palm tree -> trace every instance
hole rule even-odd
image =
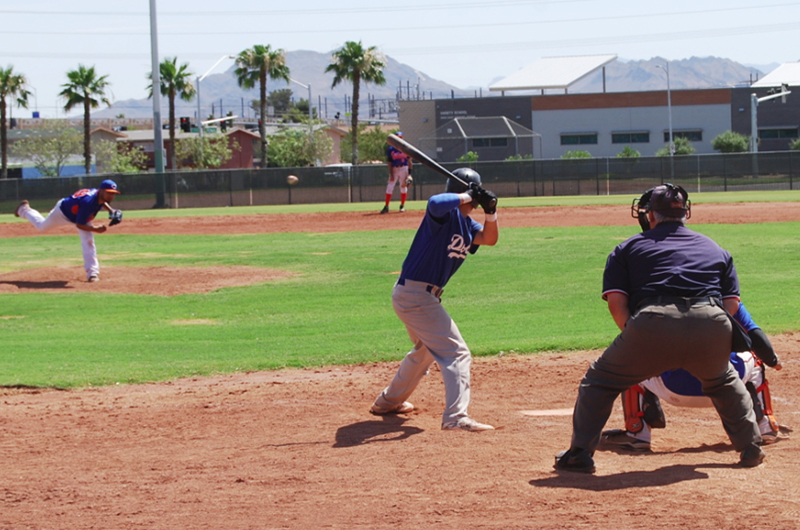
[[[58,95],[64,97],[67,101],[64,107],[65,111],[69,111],[74,107],[82,104],[84,111],[84,147],[85,171],[88,176],[91,172],[91,162],[90,109],[99,107],[101,103],[112,105],[105,95],[105,91],[109,84],[106,76],[97,77],[94,67],[87,68],[80,64],[78,69],[67,72],[69,82],[62,85],[63,90]]]
[[[236,59],[237,66],[235,73],[239,86],[248,89],[252,89],[258,84],[260,92],[260,116],[259,129],[261,148],[261,168],[267,168],[266,112],[267,106],[267,82],[268,78],[285,80],[288,84],[290,71],[285,60],[285,53],[283,49],[272,50],[269,45],[255,45],[254,47],[240,52]]]
[[[26,88],[27,80],[23,74],[13,74],[13,66],[10,66],[6,69],[0,68],[0,151],[2,151],[2,156],[1,173],[0,178],[7,179],[8,175],[7,167],[8,163],[7,124],[6,112],[7,108],[6,97],[10,97],[13,101],[16,96],[16,102],[18,107],[27,108],[28,103],[27,99],[30,93]]]
[[[180,93],[180,98],[185,101],[191,101],[196,93],[196,89],[189,79],[194,74],[188,70],[188,64],[177,66],[177,57],[173,58],[166,58],[159,64],[160,80],[160,93],[168,98],[169,106],[169,135],[171,148],[168,152],[168,166],[173,170],[177,169],[176,165],[175,148],[176,144],[175,135],[175,98]],[[151,82],[148,86],[149,97],[153,98],[152,72],[147,75]]]
[[[382,70],[386,65],[386,61],[383,55],[377,51],[376,47],[364,48],[360,42],[347,41],[341,49],[334,51],[331,64],[326,68],[325,72],[333,72],[335,76],[332,84],[332,88],[347,78],[353,85],[351,121],[352,145],[352,164],[356,165],[358,161],[358,121],[360,85],[362,81],[382,85],[387,83]]]

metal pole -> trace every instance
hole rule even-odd
[[[160,71],[157,38],[156,5],[156,0],[150,0],[151,57],[152,68],[153,106],[154,150],[155,167],[156,177],[156,208],[162,208],[166,206],[165,201],[164,161],[162,127],[161,119],[160,88]]]
[[[200,83],[201,79],[198,75],[196,82],[197,102],[197,125],[200,138],[202,139],[203,135],[203,131],[201,109]]]

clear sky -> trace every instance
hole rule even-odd
[[[235,54],[258,43],[289,51],[306,50],[328,53],[350,40],[376,47],[385,54],[424,73],[461,88],[486,87],[497,78],[504,77],[542,57],[615,53],[623,60],[649,59],[658,56],[670,60],[715,56],[754,66],[800,60],[800,1],[772,0],[673,0],[669,2],[614,0],[412,0],[394,3],[383,0],[295,0],[290,2],[239,0],[156,0],[159,59],[177,56],[180,63],[188,63],[195,74],[203,75],[224,55]],[[68,72],[82,63],[109,77],[111,101],[147,97],[147,74],[151,69],[150,0],[4,0],[0,6],[0,64],[26,76],[33,90],[31,109],[36,106],[43,117],[64,116],[63,103],[57,96]],[[212,73],[220,73],[232,65],[226,59]],[[14,108],[12,116],[29,117],[31,112]]]

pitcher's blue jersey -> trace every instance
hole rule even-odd
[[[474,254],[479,246],[473,244],[474,236],[484,227],[468,216],[464,217],[459,209],[460,199],[456,193],[444,193],[430,197],[425,215],[413,241],[402,268],[401,279],[427,283],[443,288],[465,260],[468,253]]]
[[[63,214],[72,222],[79,225],[87,225],[94,219],[97,213],[103,206],[99,203],[98,189],[83,189],[62,200],[60,208]]]

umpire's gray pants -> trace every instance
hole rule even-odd
[[[622,332],[597,360],[593,362],[581,382],[573,417],[572,446],[594,451],[599,442],[602,431],[612,411],[614,400],[624,390],[644,380],[670,370],[682,368],[701,380],[703,392],[711,399],[736,450],[740,451],[761,440],[751,397],[729,361],[731,348],[731,325],[724,310],[714,305],[694,305],[688,308],[666,303],[644,307],[629,320]]]
[[[445,410],[443,414],[443,425],[467,416],[470,397],[470,379],[471,353],[457,326],[442,305],[439,298],[427,290],[428,284],[407,280],[404,285],[395,285],[392,296],[394,310],[407,329],[413,348],[403,359],[397,372],[390,384],[383,392],[382,397],[390,404],[398,404],[408,399],[418,385],[431,363],[435,361],[441,370],[445,389]]]

